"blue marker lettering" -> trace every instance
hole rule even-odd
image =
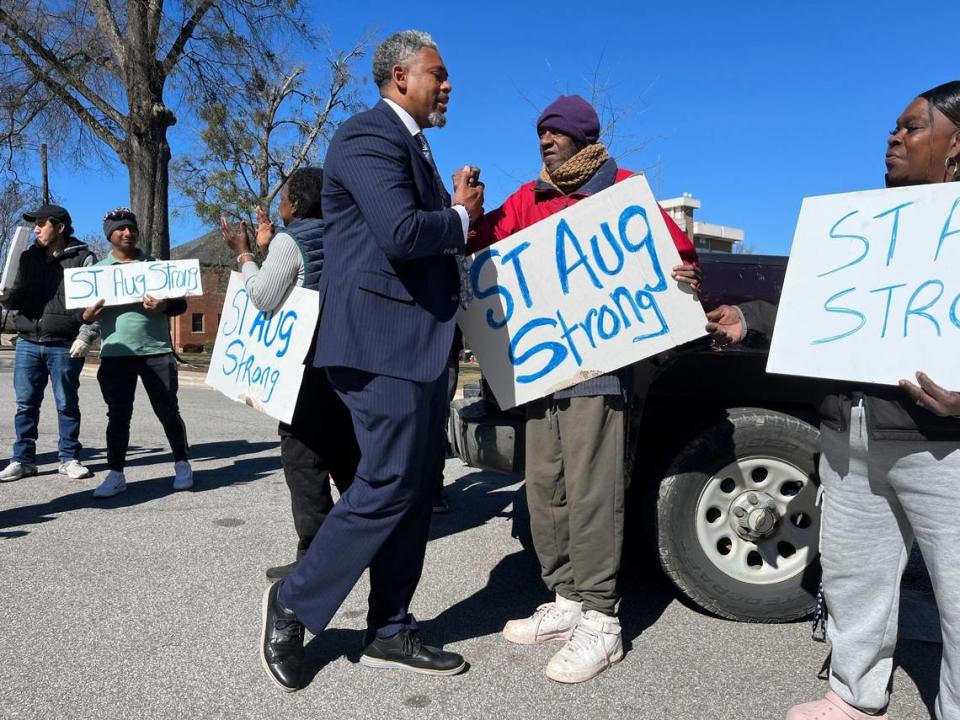
[[[917,288],[911,296],[907,304],[907,308],[904,315],[903,334],[904,338],[908,336],[908,322],[911,315],[915,315],[923,317],[929,320],[934,325],[938,337],[942,335],[939,324],[935,318],[928,313],[924,312],[935,304],[940,298],[944,291],[944,283],[935,279],[926,281],[919,286]],[[915,300],[922,291],[929,286],[935,286],[938,288],[937,293],[933,299],[916,309],[912,307]]]
[[[518,285],[525,304],[528,309],[532,307],[532,301],[526,280],[519,257],[520,254],[530,246],[530,242],[522,242],[506,254],[502,256],[501,265],[512,263],[514,271],[516,275]]]
[[[894,214],[894,217],[889,245],[885,265],[889,267],[895,251],[900,217],[900,210],[913,204],[912,201],[894,207],[875,216],[874,219],[880,219],[892,213]]]
[[[566,348],[560,343],[553,341],[548,341],[537,344],[520,355],[516,354],[517,346],[527,333],[538,327],[555,327],[557,322],[549,318],[536,318],[525,323],[511,340],[508,351],[510,361],[515,367],[522,365],[534,356],[545,351],[552,353],[545,365],[539,370],[529,374],[516,376],[516,382],[523,384],[531,383],[547,374],[557,367],[565,358],[567,354]]]
[[[625,255],[613,235],[608,223],[604,222],[600,225],[602,233],[615,254],[616,262],[613,268],[608,267],[601,254],[597,236],[592,236],[590,242],[592,253],[599,269],[604,273],[611,276],[618,274],[623,268],[625,260]]]
[[[827,312],[832,313],[851,315],[856,316],[859,320],[859,324],[855,327],[843,333],[837,335],[819,339],[812,341],[813,345],[829,343],[849,336],[857,332],[863,327],[866,322],[866,317],[858,311],[849,308],[839,307],[833,307],[832,303],[836,300],[856,290],[855,286],[835,293],[824,302],[824,308]]]
[[[960,196],[954,202],[942,229],[933,261],[937,261],[944,241],[948,237],[960,234],[960,228],[949,230],[955,212],[960,204]]]
[[[484,299],[493,295],[502,295],[504,305],[504,318],[499,321],[495,319],[493,308],[488,309],[486,315],[486,321],[489,327],[496,329],[504,327],[512,315],[514,304],[511,294],[508,289],[498,284],[481,290],[478,285],[480,273],[483,265],[495,257],[500,257],[499,251],[492,249],[487,249],[478,254],[473,263],[470,270],[470,281],[475,299]]]
[[[559,220],[556,231],[556,267],[563,295],[569,294],[569,278],[573,270],[581,266],[586,270],[594,287],[602,290],[603,286],[592,267],[579,242],[566,220]],[[578,259],[571,265],[567,264],[566,240],[568,239]]]
[[[868,255],[870,244],[866,237],[858,235],[836,234],[836,231],[839,225],[849,218],[859,213],[859,211],[855,210],[840,218],[831,228],[828,235],[832,239],[852,239],[861,241],[863,245],[862,253],[857,257],[851,261],[845,264],[820,274],[816,277],[824,277],[849,267],[862,261]],[[829,339],[824,339],[823,342],[831,341]]]
[[[622,211],[619,220],[619,229],[620,240],[626,250],[630,252],[638,252],[642,250],[646,250],[650,259],[653,272],[657,279],[657,285],[645,284],[645,290],[651,292],[661,292],[667,289],[666,278],[662,270],[655,246],[650,225],[644,208],[640,206],[629,206]],[[630,221],[635,217],[642,217],[646,231],[642,239],[637,243],[631,243],[628,237],[627,228]]]
[[[878,293],[883,291],[887,291],[887,297],[885,306],[884,317],[880,337],[882,338],[886,336],[889,315],[892,298],[893,290],[905,286],[905,283],[893,285],[874,289],[869,292],[874,293]]]

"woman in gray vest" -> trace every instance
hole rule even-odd
[[[291,564],[268,568],[266,575],[272,580],[283,578],[295,568],[333,505],[330,477],[342,494],[352,482],[360,456],[349,412],[331,388],[323,371],[307,363],[291,424],[280,423],[281,459],[290,493],[294,524],[299,539],[296,560]],[[250,300],[259,311],[269,312],[280,306],[294,286],[316,291],[323,268],[323,224],[320,202],[323,174],[320,168],[306,167],[293,173],[282,190],[279,211],[285,229],[275,233],[274,225],[261,208],[257,209],[258,229],[256,235],[257,246],[267,255],[261,267],[257,267],[248,237],[246,223],[242,222],[239,230],[231,228],[225,218],[221,218],[221,229],[226,244],[235,252]],[[306,357],[313,358],[312,346]]]

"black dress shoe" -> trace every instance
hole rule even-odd
[[[458,654],[423,645],[417,631],[404,630],[394,636],[386,639],[374,638],[366,647],[360,659],[360,663],[368,667],[379,668],[397,668],[430,675],[455,675],[467,668],[464,659]]]
[[[261,647],[261,660],[268,675],[283,691],[292,692],[301,687],[301,671],[304,652],[303,648],[304,626],[297,619],[293,612],[281,605],[278,596],[282,582],[276,582],[268,587],[263,597],[263,627]]]
[[[295,570],[300,560],[295,560],[295,561],[286,565],[271,567],[266,570],[266,577],[272,581],[276,581],[284,578]]]
[[[440,489],[434,497],[432,511],[435,514],[444,514],[448,513],[450,509],[448,497],[447,493],[445,489]]]

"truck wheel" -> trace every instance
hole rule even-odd
[[[811,614],[820,577],[818,541],[820,522],[816,460],[819,449],[819,431],[809,424],[789,415],[765,409],[737,408],[689,442],[676,456],[660,485],[656,506],[656,535],[661,565],[678,589],[697,605],[723,618],[754,622],[786,622]]]

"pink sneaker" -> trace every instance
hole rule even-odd
[[[870,715],[855,708],[844,701],[833,691],[828,691],[825,699],[794,706],[788,710],[785,720],[889,720],[888,715]]]

